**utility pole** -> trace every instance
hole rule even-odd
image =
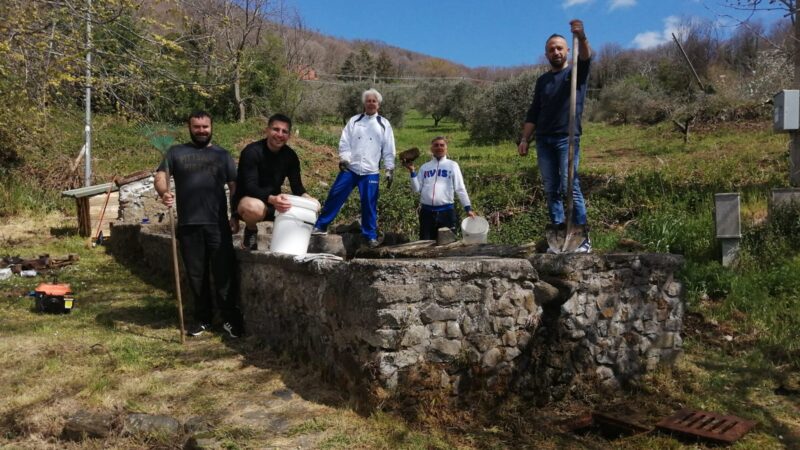
[[[789,170],[790,168],[789,178],[790,186],[795,187],[800,187],[800,134],[796,131],[791,133]],[[798,6],[795,1],[793,8],[790,12],[793,16],[794,34],[795,39],[794,62],[794,77],[792,89],[800,89],[800,50],[798,50],[797,41],[800,36],[800,16],[798,13]]]
[[[87,0],[86,23],[86,65],[85,112],[85,156],[84,187],[92,186],[91,140],[92,136],[91,129],[91,105],[92,77],[91,69],[92,59],[92,33],[91,16],[92,0]]]

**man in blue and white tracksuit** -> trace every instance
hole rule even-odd
[[[447,158],[447,142],[444,137],[438,136],[431,141],[431,147],[432,159],[420,167],[419,173],[414,172],[414,166],[410,164],[405,165],[411,175],[411,186],[414,191],[421,194],[419,218],[420,222],[419,234],[420,240],[436,240],[439,228],[446,227],[455,232],[458,219],[454,205],[454,196],[457,195],[460,202],[469,217],[475,217],[459,166],[456,162]]]
[[[375,88],[362,92],[362,101],[364,105],[364,113],[352,117],[342,131],[339,146],[339,165],[340,171],[329,193],[314,229],[314,234],[325,233],[329,224],[333,221],[354,188],[358,187],[361,203],[361,232],[370,247],[376,247],[380,244],[377,239],[377,206],[379,190],[379,166],[382,159],[386,176],[386,187],[390,189],[393,179],[395,152],[395,142],[392,127],[388,120],[377,113],[383,97]]]

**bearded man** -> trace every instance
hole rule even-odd
[[[212,118],[205,111],[196,111],[187,119],[191,142],[171,146],[156,172],[155,188],[165,206],[170,208],[177,204],[178,219],[177,236],[188,282],[194,302],[194,324],[188,328],[187,335],[198,336],[211,329],[213,317],[213,295],[220,310],[224,323],[222,327],[229,337],[236,338],[241,334],[241,317],[233,291],[235,258],[233,251],[231,227],[234,221],[228,218],[225,188],[226,183],[233,198],[236,188],[236,166],[228,151],[212,143]],[[169,175],[175,182],[175,196],[170,190]],[[210,285],[212,275],[214,283],[213,291]]]
[[[573,182],[573,222],[585,228],[587,221],[586,207],[580,186],[578,173],[581,126],[581,117],[587,90],[592,51],[587,39],[582,21],[576,19],[570,22],[571,30],[578,39],[578,60],[577,67],[571,67],[568,63],[569,48],[566,40],[562,35],[554,34],[547,39],[545,46],[545,55],[551,66],[551,70],[540,76],[536,81],[532,103],[526,116],[518,149],[519,156],[527,156],[529,148],[529,143],[535,132],[537,161],[541,176],[543,181],[551,227],[558,229],[566,228],[563,195],[567,192],[568,174],[570,90],[570,79],[572,70],[577,70],[577,82],[575,142],[573,154],[574,177]],[[575,251],[579,253],[591,253],[591,242],[587,234],[585,239]]]

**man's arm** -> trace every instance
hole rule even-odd
[[[529,152],[529,143],[534,133],[535,129],[535,124],[531,122],[525,122],[522,129],[521,138],[518,147],[518,152],[520,156],[526,156]]]
[[[231,230],[233,234],[237,234],[239,232],[240,226],[237,208],[237,206],[235,203],[236,199],[235,195],[236,191],[236,181],[232,181],[227,183],[229,191],[230,208],[231,210],[229,223]]]
[[[259,186],[259,169],[257,155],[259,154],[251,148],[246,148],[240,156],[239,167],[238,169],[240,184],[237,188],[241,191],[239,197],[249,196],[260,200],[269,205],[269,198],[273,191],[272,186]]]
[[[300,163],[299,159],[295,153],[292,158],[291,164],[289,166],[289,172],[287,176],[289,180],[291,190],[293,195],[301,196],[306,193],[306,189],[303,185],[301,175]]]
[[[406,166],[409,171],[410,175],[410,183],[412,190],[416,193],[421,193],[421,185],[420,178],[415,170],[413,163],[411,163]],[[422,167],[419,169],[422,170]]]
[[[452,168],[453,172],[453,187],[455,192],[458,197],[461,204],[465,211],[470,217],[474,217],[475,213],[472,211],[471,204],[460,168],[458,164],[454,163]]]
[[[592,51],[585,33],[585,31],[582,20],[575,19],[570,22],[572,34],[577,35],[578,41],[578,55],[579,59],[584,61],[590,59],[592,55]]]
[[[343,129],[340,139],[338,150],[339,158],[340,162],[343,162],[348,165],[351,161],[351,145],[350,141],[351,129],[351,125],[352,119],[347,122],[347,123]]]
[[[394,170],[395,164],[395,159],[396,151],[395,140],[391,124],[386,121],[386,129],[384,133],[385,141],[382,146],[381,150],[384,167],[387,170]]]
[[[169,180],[167,179],[167,175],[165,171],[160,170],[156,172],[154,183],[154,187],[161,200],[164,205],[170,208],[174,205],[174,196],[169,190]]]

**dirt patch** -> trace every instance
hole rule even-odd
[[[28,245],[33,242],[49,241],[62,236],[62,235],[77,232],[77,219],[65,215],[59,212],[53,212],[44,216],[38,217],[28,217],[20,216],[11,218],[0,222],[0,249],[5,249],[10,252],[9,248],[23,244]]]

